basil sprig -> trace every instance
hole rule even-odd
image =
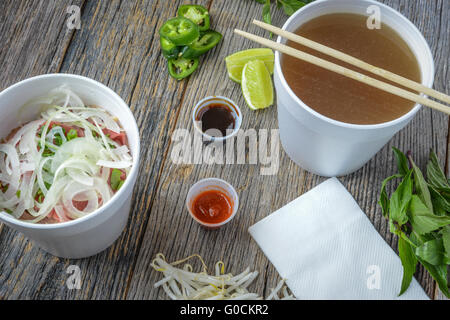
[[[390,231],[398,236],[398,249],[403,268],[403,276],[401,288],[399,295],[403,294],[408,288],[411,282],[418,263],[422,264],[437,283],[444,295],[450,298],[448,278],[448,268],[450,264],[450,184],[439,164],[436,154],[432,150],[426,170],[426,179],[421,171],[414,162],[411,156],[407,156],[397,149],[393,147],[399,173],[387,178],[383,182],[379,202],[384,216],[389,219]],[[386,189],[387,184],[395,179],[402,179],[389,199]]]
[[[286,13],[286,15],[290,16],[305,5],[309,3],[315,1],[313,0],[275,0],[278,9],[283,8],[284,12]],[[269,24],[271,24],[271,0],[254,0],[262,4],[264,4],[263,9],[263,21]]]

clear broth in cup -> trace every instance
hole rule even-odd
[[[347,123],[364,125],[377,124],[394,120],[409,112],[415,106],[413,102],[396,96],[290,56],[283,55],[281,60],[282,72],[289,86],[298,97],[307,105],[321,114],[332,119]],[[362,15],[345,13],[334,13],[325,15],[312,19],[301,26],[295,33],[307,38],[355,57],[375,66],[382,68],[417,82],[421,82],[421,71],[414,53],[398,33],[388,26],[382,23],[380,29],[368,29],[367,24],[367,17]],[[291,41],[287,45],[375,78],[390,83],[387,80]]]

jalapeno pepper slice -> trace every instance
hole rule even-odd
[[[195,58],[200,56],[204,54],[210,50],[218,44],[222,38],[222,34],[213,30],[209,30],[201,35],[199,39],[184,47],[181,52],[184,58]]]
[[[188,45],[199,37],[199,27],[195,23],[188,19],[181,17],[177,17],[168,20],[164,24],[159,31],[161,37],[165,38],[173,43],[178,46]]]
[[[160,44],[163,55],[166,59],[170,59],[177,58],[179,53],[180,53],[180,47],[176,46],[174,43],[167,39],[163,37],[160,37]]]
[[[181,57],[180,57],[176,59],[169,59],[168,62],[168,67],[170,75],[176,79],[180,80],[187,77],[193,73],[198,67],[199,63],[199,59],[197,58],[188,59]]]
[[[190,20],[199,26],[199,31],[207,31],[210,27],[210,18],[208,10],[204,7],[200,5],[181,5],[178,10],[178,16],[186,18]]]

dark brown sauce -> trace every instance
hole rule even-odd
[[[365,125],[382,123],[396,119],[413,109],[414,103],[338,74],[289,56],[282,55],[282,69],[284,77],[292,90],[304,103],[316,111],[332,119],[348,123]],[[366,25],[367,17],[361,15],[340,13],[326,15],[310,20],[300,27],[295,33],[330,47],[351,55],[368,63],[395,73],[417,82],[421,82],[421,73],[416,57],[408,45],[396,31],[384,24],[379,30],[369,30]],[[386,82],[388,81],[355,67],[288,40],[288,45],[303,51]]]
[[[196,120],[201,122],[201,126],[204,133],[211,129],[216,129],[220,131],[223,137],[227,136],[230,133],[226,131],[235,129],[235,123],[236,121],[233,115],[232,111],[227,105],[223,104],[215,103],[201,109],[198,115]],[[217,136],[216,134],[212,136]]]

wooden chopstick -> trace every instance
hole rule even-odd
[[[352,70],[312,55],[290,47],[246,32],[236,29],[234,29],[235,33],[262,45],[307,62],[353,79],[384,91],[398,96],[403,98],[429,107],[450,115],[450,107],[447,106],[406,90],[402,89]]]
[[[354,57],[311,40],[296,34],[283,30],[279,28],[257,20],[253,20],[253,23],[258,26],[273,33],[300,44],[350,64],[364,70],[375,74],[379,76],[403,86],[422,93],[450,104],[450,96],[416,82],[383,69],[372,65]]]

